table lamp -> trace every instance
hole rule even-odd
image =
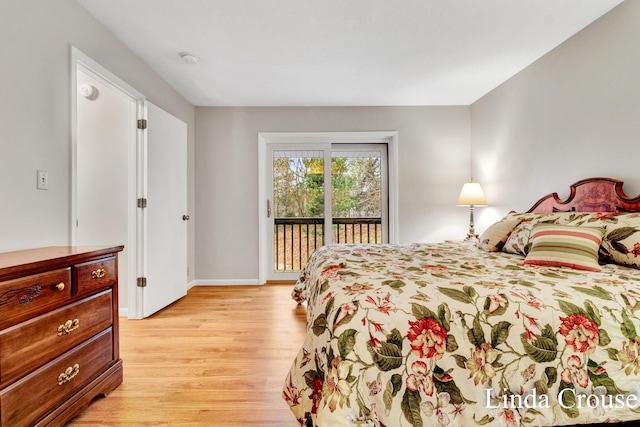
[[[469,230],[465,240],[470,240],[475,239],[478,237],[475,233],[474,224],[474,206],[487,206],[487,202],[479,182],[468,182],[463,185],[457,202],[457,206],[470,206],[470,219]]]

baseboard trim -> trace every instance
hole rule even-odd
[[[209,279],[205,280],[195,280],[195,286],[241,286],[246,285],[250,286],[261,285],[265,285],[256,279],[226,279],[222,280],[214,279]]]
[[[266,285],[285,285],[292,286],[296,284],[297,280],[267,280]]]

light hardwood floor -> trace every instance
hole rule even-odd
[[[83,413],[71,421],[68,426],[116,427],[147,426],[294,427],[298,425],[281,396],[281,387],[292,362],[304,340],[306,315],[304,306],[298,306],[290,297],[291,285],[266,285],[262,286],[194,287],[182,299],[145,320],[120,319],[120,336],[121,356],[124,362],[124,382],[106,398],[98,399]]]

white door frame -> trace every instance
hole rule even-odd
[[[269,235],[267,213],[267,183],[269,179],[269,171],[266,167],[268,144],[321,143],[347,143],[351,144],[366,143],[386,143],[388,150],[388,184],[389,188],[388,235],[389,243],[397,243],[399,233],[398,214],[398,133],[394,131],[373,131],[369,132],[258,132],[258,146],[259,162],[258,166],[259,210],[259,283],[265,284],[268,276],[268,270],[272,265],[273,260],[268,259],[268,253]]]
[[[70,62],[71,78],[70,92],[71,108],[71,208],[70,241],[72,246],[77,244],[77,167],[77,72],[78,68],[136,101],[136,119],[143,117],[145,96],[75,47],[71,46]],[[133,130],[136,134],[136,144],[129,148],[128,159],[128,197],[131,207],[128,213],[128,236],[126,244],[128,255],[127,263],[129,267],[127,274],[128,279],[126,285],[128,300],[128,309],[120,309],[119,315],[127,316],[135,319],[143,317],[138,311],[138,298],[136,282],[137,274],[138,254],[137,233],[137,211],[136,200],[138,196],[136,179],[137,169],[137,147],[141,141],[142,133],[138,130]]]

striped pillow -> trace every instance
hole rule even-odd
[[[582,270],[595,271],[601,271],[598,261],[598,252],[605,230],[600,227],[585,227],[551,224],[536,224],[532,231],[532,246],[522,265],[554,266],[565,267]]]

